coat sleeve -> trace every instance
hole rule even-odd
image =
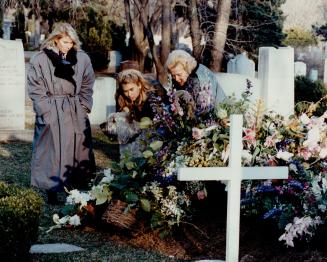
[[[83,106],[87,108],[88,113],[91,112],[93,101],[92,97],[93,93],[93,87],[95,80],[95,76],[90,59],[87,57],[85,70],[84,71],[82,79],[81,91],[80,91],[79,95],[82,107]]]
[[[33,102],[33,107],[36,114],[40,116],[43,115],[51,110],[51,100],[50,100],[48,95],[46,83],[42,75],[41,67],[39,63],[31,63],[27,74],[28,92],[29,96]]]

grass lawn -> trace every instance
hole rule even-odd
[[[38,244],[49,243],[67,243],[76,245],[86,249],[84,252],[79,252],[56,254],[32,254],[30,260],[33,261],[125,261],[178,261],[175,259],[164,256],[152,251],[144,250],[140,249],[110,240],[110,232],[98,232],[91,228],[80,230],[75,229],[71,230],[63,229],[56,229],[49,233],[45,233],[53,224],[52,219],[52,215],[60,210],[60,206],[54,206],[45,204],[43,214],[41,218],[38,242]],[[0,180],[11,184],[15,184],[24,187],[29,187],[30,179],[29,168],[31,156],[31,143],[17,141],[8,143],[0,143]],[[107,138],[97,131],[93,132],[95,154],[97,166],[100,170],[106,166],[110,158],[117,157],[117,145],[109,146]],[[44,192],[40,191],[39,194],[45,198]]]

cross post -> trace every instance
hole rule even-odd
[[[190,167],[180,168],[178,174],[178,180],[183,181],[206,181],[223,180],[227,181],[227,188],[228,192],[227,207],[226,250],[226,262],[239,262],[239,242],[240,220],[240,208],[241,186],[241,180],[268,179],[288,179],[288,167],[241,167],[241,156],[243,148],[242,139],[242,135],[243,115],[231,115],[230,136],[230,146],[229,163],[228,167]]]

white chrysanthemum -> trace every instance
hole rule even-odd
[[[68,204],[80,204],[80,208],[81,208],[87,205],[87,202],[93,199],[89,193],[87,193],[81,192],[75,189],[69,192],[70,195],[67,197],[66,202]]]
[[[320,131],[318,127],[316,126],[309,130],[307,137],[307,140],[303,142],[303,144],[304,146],[309,148],[309,150],[316,147],[320,140]]]
[[[242,159],[244,162],[244,164],[250,164],[252,159],[252,155],[249,150],[242,150]]]
[[[285,161],[289,161],[289,160],[293,155],[293,153],[290,153],[286,151],[281,151],[281,150],[277,152],[276,158],[277,158],[281,159]]]
[[[73,226],[77,226],[81,225],[80,217],[79,216],[75,214],[74,216],[70,217],[69,218],[69,224]]]
[[[101,183],[110,183],[114,178],[114,174],[111,173],[111,169],[109,167],[108,169],[104,169],[103,174],[104,172],[104,176],[100,182]]]
[[[310,123],[310,119],[306,114],[302,114],[299,119],[300,119],[301,123],[304,125],[306,125]]]

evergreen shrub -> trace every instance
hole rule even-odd
[[[318,106],[315,110],[314,115],[321,116],[327,109],[327,101],[326,99],[320,100],[324,97],[327,95],[327,89],[323,82],[319,81],[313,81],[303,76],[297,76],[295,79],[295,100],[296,106],[295,111],[300,112],[306,110],[310,102],[314,102],[315,103],[321,100],[321,101]]]
[[[43,206],[44,203],[42,198],[33,190],[20,188],[14,185],[8,185],[0,181],[0,257],[5,258],[9,261],[18,260],[27,255],[32,244],[37,240],[39,221]]]

